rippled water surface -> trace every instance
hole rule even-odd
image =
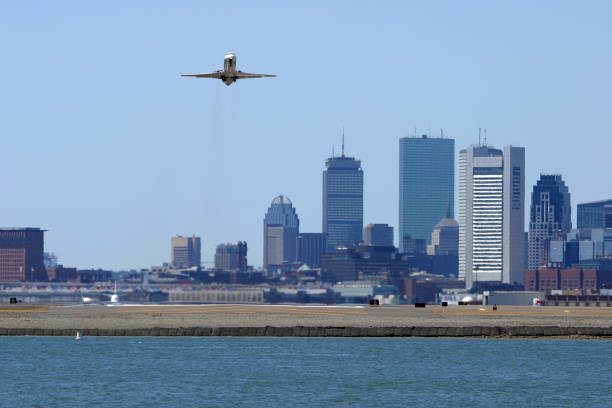
[[[80,340],[58,337],[0,337],[0,407],[65,407],[88,406],[131,407],[224,407],[247,406],[270,407],[306,406],[394,406],[474,406],[479,407],[500,406],[533,407],[584,406],[599,407],[612,406],[610,395],[612,384],[612,341],[580,340],[484,339],[283,338],[162,338],[140,337],[86,337]]]

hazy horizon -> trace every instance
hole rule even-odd
[[[459,150],[478,142],[478,128],[487,129],[488,144],[501,148],[507,145],[526,147],[525,209],[529,209],[531,191],[540,174],[561,174],[571,194],[573,226],[578,203],[612,198],[608,161],[612,145],[607,121],[610,109],[612,58],[610,49],[612,6],[609,2],[418,3],[390,2],[374,5],[349,2],[300,4],[235,2],[231,7],[183,2],[108,2],[104,4],[73,2],[4,5],[0,18],[0,43],[5,63],[0,67],[3,149],[1,194],[2,227],[38,227],[46,229],[45,251],[54,252],[65,266],[119,270],[144,268],[170,261],[170,238],[177,234],[202,237],[202,261],[211,264],[217,243],[248,241],[249,265],[262,265],[263,217],[273,198],[280,193],[290,198],[298,213],[301,232],[321,232],[322,173],[326,157],[340,150],[342,126],[346,136],[346,154],[361,160],[364,176],[364,223],[388,223],[395,228],[397,246],[399,138],[415,133],[455,138],[455,180]],[[275,78],[241,80],[229,87],[214,79],[179,78],[179,74],[220,70],[225,52],[236,52],[239,70],[279,75]]]

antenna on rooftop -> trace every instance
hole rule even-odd
[[[484,132],[484,145],[487,146],[487,131],[485,127]]]
[[[342,128],[342,156],[340,157],[344,158],[345,157],[344,152],[344,125]]]
[[[478,145],[480,148],[481,144],[481,132],[482,128],[479,128],[479,136],[478,134],[479,140]]]
[[[441,127],[440,131],[441,129],[440,137],[443,138],[444,137],[443,130]]]
[[[335,156],[334,145],[332,145],[332,158],[336,157]]]

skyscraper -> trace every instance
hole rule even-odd
[[[30,281],[47,281],[47,275],[43,260],[44,244],[44,230],[37,228],[0,228],[0,281],[5,282]]]
[[[363,217],[363,172],[361,168],[361,162],[352,157],[345,157],[343,148],[341,157],[332,157],[326,160],[325,164],[326,168],[323,172],[323,196],[322,227],[323,233],[327,234],[327,240],[328,250],[332,251],[337,245],[350,245],[360,241],[362,237]]]
[[[284,262],[293,262],[297,259],[296,254],[296,242],[299,231],[299,219],[291,202],[287,197],[280,195],[274,198],[264,218],[264,268],[268,268],[271,265],[280,265]]]
[[[406,252],[404,245],[404,238],[420,240],[430,243],[431,235],[434,227],[445,215],[447,205],[450,205],[450,215],[453,216],[454,196],[454,139],[444,138],[431,138],[424,135],[420,137],[405,137],[399,139],[399,240],[400,252]]]
[[[531,201],[529,230],[528,261],[528,269],[534,269],[545,263],[549,262],[549,253],[550,241],[555,231],[567,231],[571,230],[571,215],[570,194],[567,187],[562,179],[560,175],[541,175],[532,192]]]
[[[186,237],[178,236],[176,237],[172,237],[171,241],[172,253],[172,265],[177,268],[187,268],[197,266],[199,267],[201,263],[201,241],[200,237],[192,236],[194,237]]]
[[[521,283],[524,278],[524,175],[525,158],[524,148],[508,146],[503,151],[487,146],[472,146],[460,151],[459,222],[459,279],[466,279],[466,287],[471,287],[475,281],[496,281],[506,283]]]

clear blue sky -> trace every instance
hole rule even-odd
[[[216,2],[4,2],[0,14],[0,134],[2,138],[0,169],[0,217],[2,226],[37,226],[47,229],[46,250],[55,252],[63,265],[120,269],[149,267],[169,260],[172,234],[202,236],[204,261],[212,262],[216,243],[247,240],[251,265],[262,265],[263,216],[274,195],[285,193],[297,208],[303,232],[321,232],[321,172],[334,144],[339,148],[341,128],[345,126],[347,153],[362,159],[365,187],[364,222],[398,224],[398,139],[413,132],[438,134],[441,127],[459,149],[477,142],[478,127],[488,128],[488,144],[526,146],[527,161],[526,191],[528,195],[540,173],[560,173],[570,188],[574,215],[576,203],[611,197],[612,118],[612,2],[375,2],[232,2],[233,8]],[[216,80],[180,78],[179,73],[206,72],[221,68],[226,51],[237,52],[239,70],[279,74],[273,79],[245,80],[229,87]]]

